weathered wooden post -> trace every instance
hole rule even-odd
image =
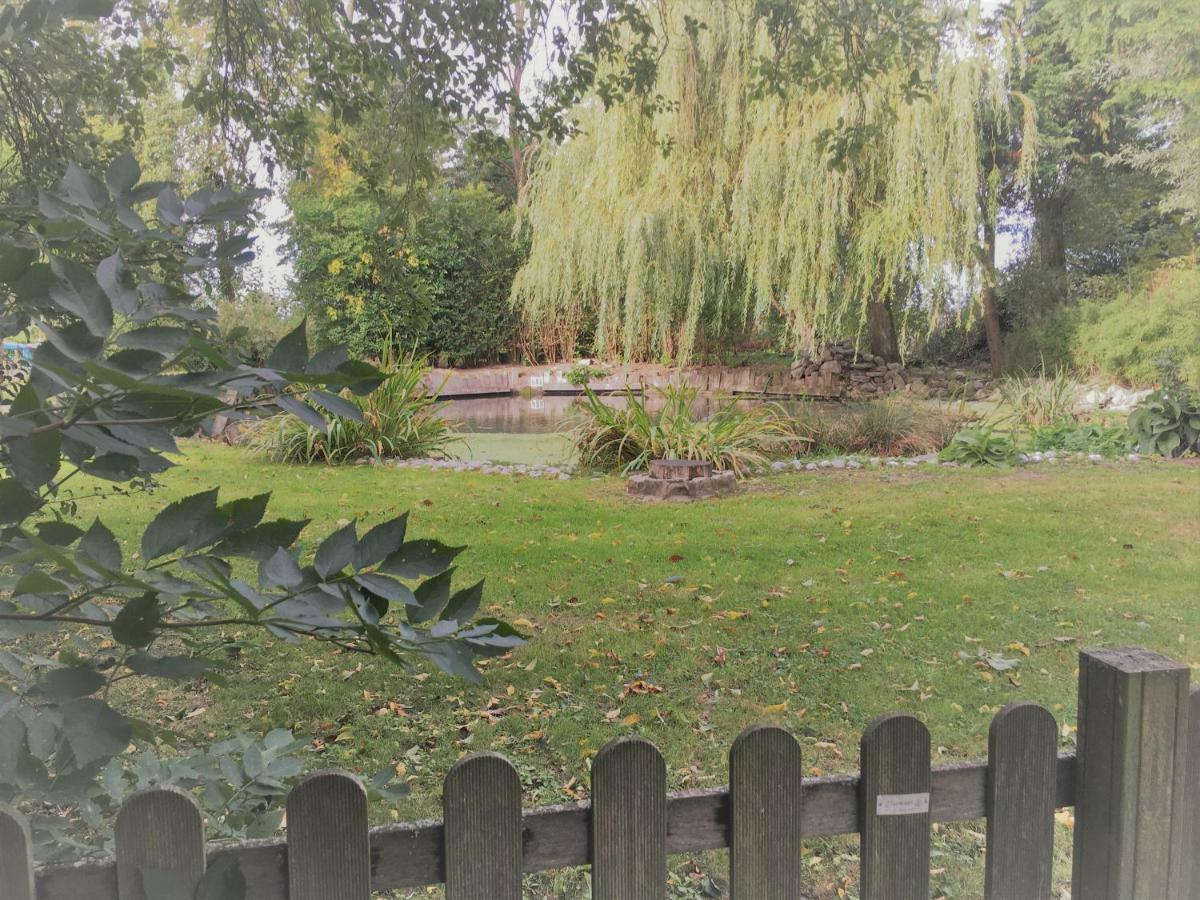
[[[1189,670],[1186,666],[1153,651],[1129,647],[1081,652],[1080,660],[1075,823],[1072,896],[1092,900],[1133,900],[1137,898],[1183,898],[1190,896],[1191,862],[1188,843],[1191,813],[1187,796],[1188,766],[1187,762]]]

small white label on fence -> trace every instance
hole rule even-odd
[[[881,794],[877,796],[876,809],[876,814],[882,816],[920,814],[929,812],[930,806],[930,793],[912,793],[910,794]]]

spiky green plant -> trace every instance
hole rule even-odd
[[[623,394],[624,406],[606,404],[592,391],[586,390],[579,409],[579,420],[572,434],[582,463],[595,468],[616,469],[626,473],[647,467],[652,459],[679,459],[711,462],[718,470],[731,470],[740,476],[748,469],[778,455],[794,452],[810,443],[810,437],[776,404],[763,404],[745,408],[732,401],[719,405],[707,419],[696,416],[697,390],[693,387],[672,385],[651,389],[662,401],[662,408],[656,413],[649,410],[644,396],[627,387]]]
[[[1048,374],[1044,370],[1039,374],[1007,375],[999,385],[1001,400],[1007,405],[1023,424],[1033,427],[1044,427],[1076,420],[1074,409],[1081,391],[1081,382],[1068,370],[1060,368]]]
[[[963,409],[917,402],[903,397],[889,397],[846,404],[841,410],[826,414],[817,419],[815,440],[821,449],[847,453],[868,453],[889,456],[899,456],[940,451],[971,416]]]
[[[327,431],[322,431],[289,413],[282,413],[263,420],[250,433],[248,447],[277,462],[338,464],[361,459],[444,457],[454,443],[461,441],[453,424],[438,414],[444,403],[437,398],[441,388],[430,390],[425,380],[430,370],[425,360],[411,356],[401,357],[389,345],[378,365],[388,375],[384,382],[368,395],[358,396],[345,391],[342,397],[359,408],[362,421],[334,415],[329,417]]]

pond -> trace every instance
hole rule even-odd
[[[574,449],[568,435],[573,423],[573,409],[580,401],[579,396],[547,394],[535,396],[508,395],[451,399],[441,409],[441,415],[456,424],[463,440],[457,455],[470,459],[485,459],[496,463],[557,464],[575,461]],[[696,413],[703,418],[729,399],[702,395],[695,402]],[[622,394],[602,395],[603,402],[622,407],[627,401]],[[781,404],[788,412],[811,406],[810,401],[789,401]],[[647,407],[653,412],[662,407],[662,399],[652,392],[646,399]],[[744,397],[737,401],[740,405],[753,405],[763,402],[760,398]],[[830,408],[838,404],[820,403],[821,408]]]
[[[457,423],[460,431],[470,434],[550,434],[568,432],[572,426],[572,409],[580,400],[579,396],[547,394],[527,397],[516,395],[465,398],[450,400],[442,409],[441,416]],[[705,418],[729,399],[702,395],[696,398],[695,409],[699,418]],[[627,402],[623,394],[611,394],[600,397],[604,403],[622,408]],[[653,412],[661,408],[663,401],[655,392],[646,396],[646,407]],[[812,401],[788,401],[780,404],[789,412],[812,406]],[[764,402],[758,397],[742,397],[737,401],[739,405],[750,406]],[[820,407],[831,407],[837,404],[819,403]]]

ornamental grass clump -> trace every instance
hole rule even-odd
[[[251,449],[277,462],[338,464],[363,459],[447,457],[451,446],[461,440],[453,424],[438,414],[445,402],[438,400],[439,390],[430,390],[426,385],[426,377],[430,370],[424,359],[398,356],[389,346],[378,365],[387,377],[375,390],[363,397],[344,391],[341,398],[358,409],[362,420],[336,414],[330,415],[324,430],[290,413],[282,413],[263,420],[251,432],[248,444]]]
[[[662,401],[662,408],[656,413],[649,410],[644,396],[628,388],[623,392],[624,407],[606,404],[593,392],[586,389],[572,436],[583,465],[595,468],[628,472],[646,468],[652,459],[673,459],[711,462],[717,470],[730,470],[741,476],[748,469],[762,464],[774,456],[794,453],[812,443],[808,434],[776,404],[762,404],[744,408],[731,401],[717,407],[708,418],[699,418],[695,411],[698,392],[693,387],[670,385],[652,390]]]
[[[1016,376],[1008,374],[999,386],[1002,402],[1009,407],[1023,424],[1037,428],[1076,421],[1075,408],[1082,389],[1080,381],[1065,369],[1059,369],[1050,374]]]
[[[862,453],[886,456],[901,456],[941,451],[969,417],[966,412],[950,407],[940,407],[899,397],[890,397],[847,404],[839,410],[818,418],[808,417],[814,426],[816,442],[820,449],[840,453]]]

